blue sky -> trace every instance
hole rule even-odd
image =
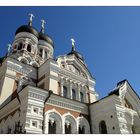
[[[46,26],[46,33],[51,36],[54,42],[55,46],[55,51],[54,56],[56,57],[63,54],[69,53],[71,49],[71,45],[70,38],[74,38],[76,42],[76,50],[82,54],[89,69],[95,78],[96,80],[96,90],[99,94],[100,98],[106,96],[110,90],[114,88],[118,82],[124,79],[128,80],[136,92],[140,95],[140,30],[140,7],[59,7],[53,6],[55,7],[0,7],[0,20],[1,18],[0,27],[0,56],[2,56],[6,53],[7,49],[7,44],[12,43],[16,29],[20,26],[28,23],[28,13],[32,13],[36,16],[33,20],[33,26],[40,30],[41,26],[40,20],[45,19],[47,23]]]

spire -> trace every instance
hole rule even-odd
[[[32,21],[34,16],[35,17],[32,13],[30,13],[28,14],[30,18],[29,17],[29,21],[28,25],[32,26]]]
[[[45,24],[46,24],[45,20],[41,20],[41,33],[44,33],[45,31]]]
[[[75,51],[75,41],[72,37],[71,39],[72,43],[72,51]]]

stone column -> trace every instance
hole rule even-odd
[[[80,84],[77,84],[77,100],[80,101]]]
[[[65,122],[63,117],[62,122],[62,134],[65,134]]]
[[[42,54],[42,58],[44,61],[45,57],[45,50],[43,48]]]
[[[63,96],[63,85],[64,83],[62,78],[61,77],[60,84],[60,95]]]
[[[84,86],[83,84],[81,90],[83,94],[83,102],[86,102],[86,96],[84,88]]]
[[[34,61],[36,59],[38,51],[38,49],[37,45],[35,45],[34,56],[35,54]]]
[[[69,91],[68,98],[72,99],[72,84],[70,80],[69,85]]]
[[[25,46],[24,50],[27,50],[27,47],[29,42],[27,38],[25,40]]]
[[[44,126],[45,124],[44,128],[45,127],[44,133],[47,134],[48,134],[49,130],[48,131],[49,124],[49,120],[46,120]]]
[[[87,92],[86,87],[85,84],[83,88],[84,88],[85,100],[85,102],[88,103],[88,90]]]

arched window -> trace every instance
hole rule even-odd
[[[66,122],[64,124],[65,134],[73,134],[77,133],[77,123],[74,117],[70,115],[67,115],[65,118],[64,122]]]
[[[13,49],[16,50],[17,49],[17,45],[14,45]]]
[[[67,97],[67,87],[63,86],[63,96],[66,97]]]
[[[57,113],[52,111],[52,112],[46,114],[46,126],[47,128],[46,129],[48,134],[58,134],[62,133],[62,119],[60,115],[60,114]]]
[[[72,89],[72,99],[75,100],[76,100],[76,93],[75,89]]]
[[[38,63],[36,62],[34,62],[30,64],[34,67],[39,67]]]
[[[23,57],[20,61],[25,64],[28,64],[28,61],[24,58]]]
[[[78,130],[79,134],[90,134],[90,128],[89,123],[86,118],[84,118],[83,116],[78,119],[79,123],[79,130],[78,128],[79,132]]]
[[[82,126],[79,126],[79,134],[85,134],[85,127],[84,126],[80,127]]]
[[[107,134],[107,129],[105,121],[102,120],[99,124],[99,130],[101,134]]]
[[[46,60],[48,56],[48,52],[46,51],[45,51],[45,56]]]
[[[65,67],[65,62],[63,61],[62,60],[61,65],[64,69]]]
[[[84,96],[82,92],[80,92],[80,101],[83,102],[84,102]]]
[[[21,50],[23,45],[21,41],[18,46],[18,50]]]
[[[49,128],[48,133],[51,134],[56,134],[56,122],[51,120],[49,120]]]
[[[65,134],[71,134],[71,124],[69,122],[65,122]]]
[[[40,48],[39,56],[42,57],[43,50],[44,49]]]
[[[31,46],[32,45],[28,44],[27,49],[28,52],[31,52]]]

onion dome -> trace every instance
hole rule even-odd
[[[16,31],[15,35],[21,32],[26,32],[30,33],[34,35],[38,38],[39,36],[38,32],[33,26],[27,25],[22,25],[24,26],[20,26]]]
[[[34,15],[30,13],[29,16],[30,16],[28,25],[23,25],[19,27],[16,31],[15,35],[21,32],[26,32],[30,33],[34,35],[38,38],[39,37],[38,32],[32,25],[32,23]]]
[[[41,24],[42,22],[41,26],[41,30],[39,34],[39,40],[44,40],[45,41],[54,47],[52,39],[46,34],[45,33],[45,28],[44,30],[45,26],[45,22],[46,24],[45,20],[41,20]]]
[[[48,35],[41,32],[39,34],[39,40],[44,40],[45,41],[54,47],[53,41],[52,40]]]

